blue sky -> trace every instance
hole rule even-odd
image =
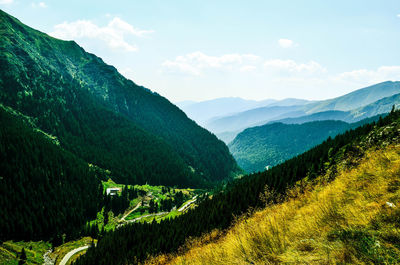
[[[174,102],[184,100],[202,100],[220,97],[241,97],[251,99],[282,98],[293,97],[311,99],[323,99],[341,95],[362,87],[386,80],[400,80],[400,1],[396,0],[297,1],[293,0],[269,1],[233,1],[184,0],[78,1],[64,1],[46,0],[40,1],[0,0],[0,8],[21,20],[25,24],[62,39],[73,39],[87,50],[103,58],[105,62],[113,65],[128,78],[159,93]]]

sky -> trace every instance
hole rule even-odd
[[[30,26],[60,39],[74,40],[86,50],[102,58],[105,62],[114,66],[126,77],[166,97],[173,102],[188,100],[200,101],[222,97],[239,97],[258,100],[270,98],[277,99],[289,98],[322,99],[336,97],[363,87],[389,80],[400,80],[400,0],[282,0],[278,1],[258,0],[210,0],[116,0],[110,1],[72,0],[66,1],[46,0],[40,1],[0,0],[0,8]]]

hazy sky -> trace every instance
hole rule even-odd
[[[46,0],[42,1],[0,0],[0,8],[16,17],[24,23],[61,39],[74,40],[88,51],[102,57],[105,62],[113,65],[128,78],[157,92],[175,102],[183,100],[200,100],[231,96],[255,99],[296,97],[310,99],[322,99],[340,95],[362,87],[386,80],[400,80],[400,0],[298,0],[255,1],[213,0],[132,0],[128,1]]]

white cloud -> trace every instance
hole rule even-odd
[[[74,40],[83,38],[100,40],[104,42],[110,47],[114,49],[121,49],[132,52],[137,50],[136,46],[126,40],[126,37],[131,36],[141,37],[154,31],[150,30],[140,30],[135,28],[131,25],[118,17],[114,17],[105,27],[101,27],[88,20],[80,20],[73,22],[66,22],[54,26],[54,31],[49,34],[54,37],[69,40],[74,39]]]
[[[47,4],[45,2],[41,2],[37,3],[34,2],[30,5],[34,8],[47,8]]]
[[[398,14],[397,17],[400,18],[400,14]]]
[[[400,80],[400,66],[382,66],[374,70],[360,69],[342,73],[337,76],[336,79],[364,84],[376,83],[389,80]]]
[[[13,2],[13,0],[0,0],[0,4],[5,4],[3,5],[8,4],[14,3]]]
[[[176,57],[175,60],[168,60],[163,62],[162,65],[163,67],[172,72],[179,72],[194,75],[201,75],[202,70],[210,68],[219,69],[233,69],[234,67],[238,67],[244,64],[248,64],[250,62],[255,62],[260,59],[258,56],[250,54],[227,54],[219,56],[210,56],[198,51],[185,55]]]
[[[246,66],[242,66],[240,69],[241,72],[251,72],[257,69],[257,67],[252,65],[244,65]]]
[[[284,39],[280,39],[279,38],[278,43],[282,48],[288,48],[295,47],[296,45],[293,40],[287,39],[282,38]]]
[[[277,75],[281,75],[306,74],[310,75],[315,74],[325,73],[327,69],[323,67],[318,63],[314,61],[311,61],[307,63],[298,63],[292,60],[287,60],[275,59],[273,60],[267,60],[264,64],[265,69],[270,73]]]

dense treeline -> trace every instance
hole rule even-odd
[[[61,243],[64,234],[66,240],[79,236],[83,226],[87,220],[95,218],[97,211],[101,208],[103,193],[102,186],[94,171],[90,169],[87,163],[53,143],[53,140],[41,132],[33,130],[26,119],[14,114],[0,106],[0,216],[0,240],[50,240],[56,244]]]
[[[130,184],[143,184],[147,182],[155,185],[206,186],[206,182],[223,180],[240,171],[226,146],[213,135],[186,117],[184,113],[166,99],[126,79],[113,67],[105,64],[100,58],[86,52],[74,42],[68,42],[55,39],[24,25],[14,18],[0,10],[0,103],[13,108],[35,119],[37,124],[41,129],[58,137],[63,147],[90,163],[112,171],[116,182]]]
[[[286,189],[298,181],[305,178],[312,179],[325,172],[328,167],[335,168],[335,164],[347,156],[358,156],[362,155],[356,147],[364,137],[375,128],[375,122],[360,127],[354,130],[350,130],[337,136],[333,139],[329,138],[321,144],[302,154],[266,171],[249,175],[231,183],[224,192],[217,193],[210,199],[204,199],[198,207],[179,217],[172,220],[166,220],[159,223],[141,224],[137,223],[125,226],[113,232],[107,233],[98,243],[96,247],[88,250],[87,254],[77,261],[78,265],[91,264],[125,264],[136,263],[143,260],[150,255],[175,251],[191,236],[198,236],[215,228],[224,229],[230,225],[234,215],[239,215],[245,212],[251,207],[262,207],[264,203],[259,196],[267,185],[271,191],[277,195],[283,195]],[[392,113],[384,118],[379,120],[377,124],[378,128],[391,123],[400,119],[400,111],[392,111]],[[381,135],[378,137],[387,137],[386,141],[390,141],[392,135]]]

